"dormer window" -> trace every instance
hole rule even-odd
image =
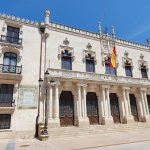
[[[72,70],[72,58],[71,53],[68,52],[68,50],[64,50],[61,54],[61,68],[63,69]]]
[[[109,75],[117,75],[117,73],[116,68],[111,68],[110,65],[110,59],[111,58],[107,57],[105,59],[105,73]]]
[[[127,61],[126,60],[125,67],[125,72],[127,77],[133,77],[132,72],[132,68],[131,64]]]
[[[94,57],[93,57],[89,54],[88,54],[85,59],[86,59],[86,72],[95,72],[95,66]]]
[[[141,66],[141,77],[144,78],[148,78],[147,71],[147,70],[146,66],[142,65]]]

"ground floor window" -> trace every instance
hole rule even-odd
[[[14,85],[10,84],[0,84],[0,106],[3,107],[11,107],[12,105],[13,97],[13,93]]]
[[[11,115],[9,114],[0,114],[0,129],[10,129]]]

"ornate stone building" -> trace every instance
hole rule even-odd
[[[49,19],[50,12],[46,9],[45,14],[45,21],[40,23],[23,19],[16,17],[3,14],[0,15],[0,32],[1,36],[0,45],[0,125],[0,131],[12,133],[24,132],[28,135],[34,135],[37,114],[39,114],[38,118],[38,122],[48,122],[48,127],[65,126],[80,126],[97,124],[101,125],[119,123],[147,122],[150,121],[150,74],[149,70],[150,64],[150,45],[143,45],[116,38],[113,27],[112,34],[105,34],[101,32],[101,27],[99,24],[99,32],[95,33],[50,22]],[[117,68],[110,68],[110,57],[114,46],[116,48],[117,58]],[[38,83],[39,78],[44,80],[43,85]]]

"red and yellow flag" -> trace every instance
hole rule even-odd
[[[117,66],[117,59],[116,52],[116,48],[114,47],[111,55],[110,62],[110,68],[116,68]]]

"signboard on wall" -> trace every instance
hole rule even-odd
[[[36,87],[27,86],[25,87],[20,87],[19,91],[19,95],[18,108],[37,108],[38,94],[38,88]]]

